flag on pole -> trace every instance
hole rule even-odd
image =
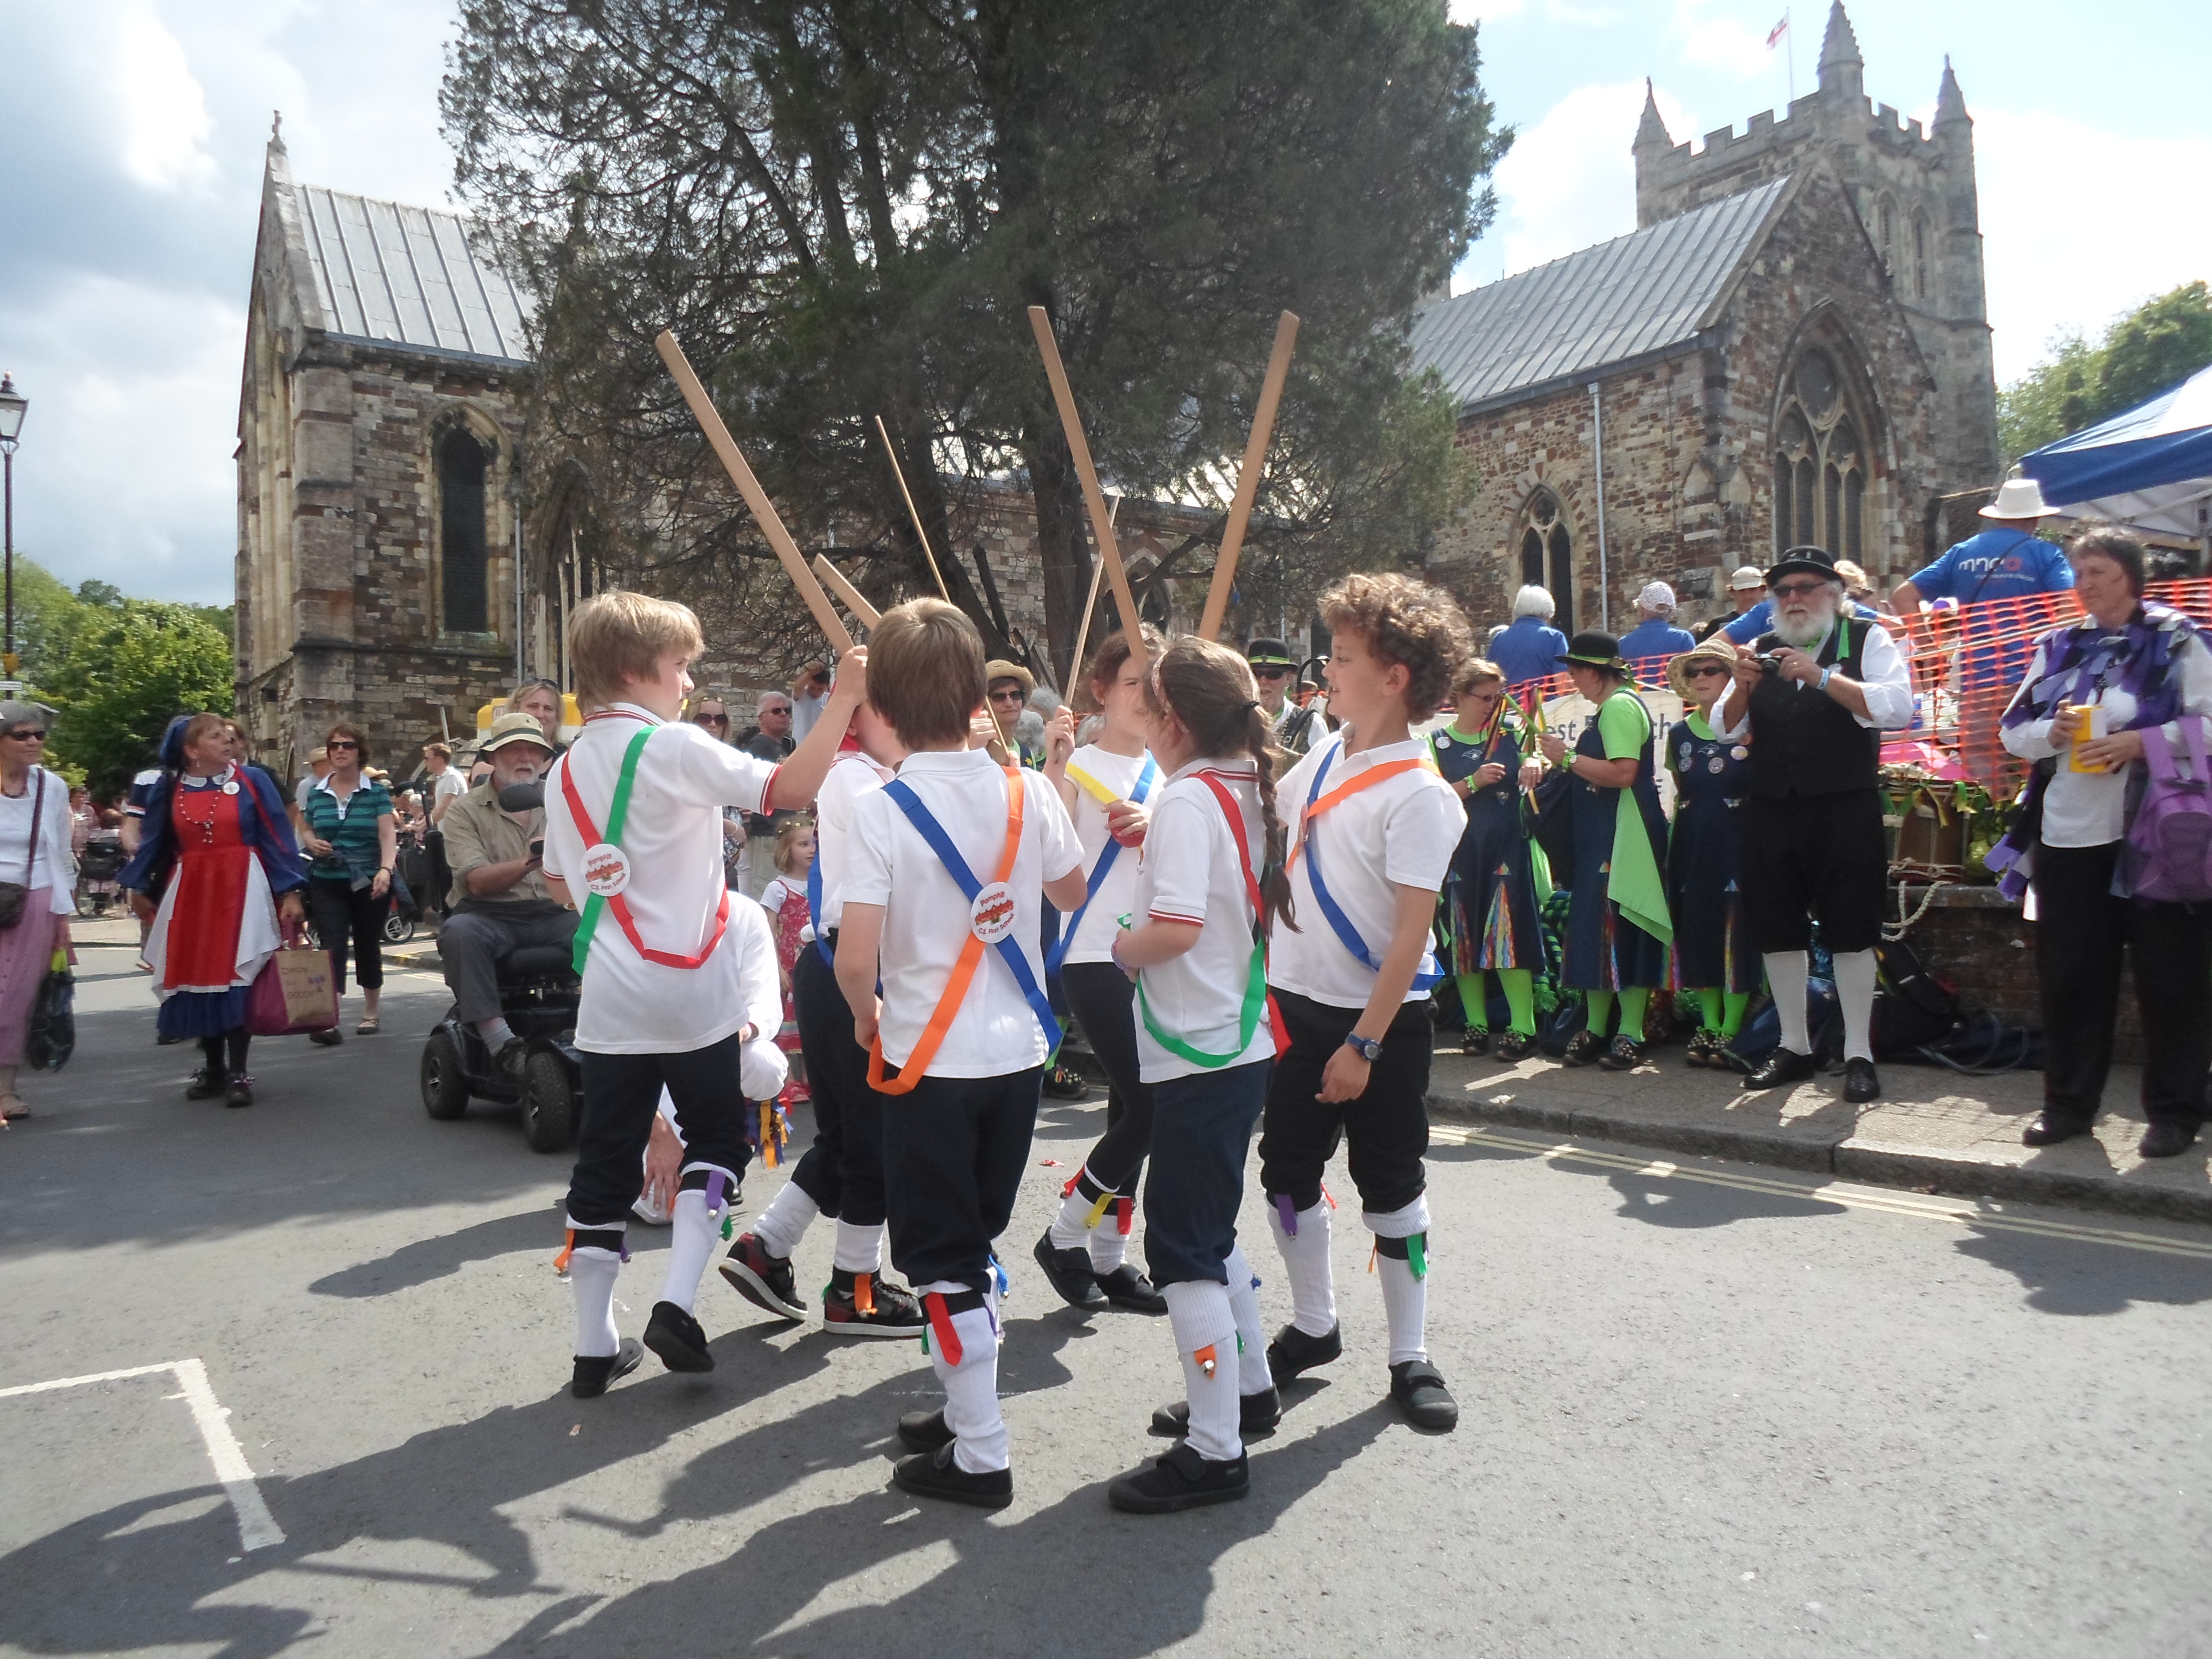
[[[1772,49],[1789,29],[1789,15],[1785,12],[1784,17],[1777,22],[1765,39],[1765,46],[1769,49]]]

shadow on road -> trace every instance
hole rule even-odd
[[[1978,1226],[1955,1246],[1960,1253],[2013,1273],[2026,1291],[2025,1304],[2039,1311],[2067,1316],[2108,1316],[2121,1313],[2137,1302],[2185,1307],[2212,1299],[2212,1261],[2081,1239],[2049,1237],[2011,1230]]]
[[[324,1276],[307,1285],[312,1294],[352,1298],[384,1296],[451,1276],[470,1263],[524,1250],[538,1249],[549,1254],[560,1237],[561,1222],[558,1212],[540,1207],[480,1223],[452,1233],[412,1242],[382,1257]]]

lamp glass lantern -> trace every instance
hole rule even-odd
[[[0,374],[0,442],[13,446],[18,439],[27,408],[27,399],[16,390],[11,376]]]

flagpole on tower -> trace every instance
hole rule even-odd
[[[1772,50],[1778,41],[1786,41],[1784,45],[1789,101],[1795,104],[1794,58],[1794,33],[1790,28],[1790,11],[1786,8],[1784,16],[1770,32],[1765,40],[1766,49]]]

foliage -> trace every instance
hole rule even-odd
[[[2077,331],[2054,339],[2048,359],[1998,394],[2000,441],[2008,465],[2028,452],[2135,406],[2212,364],[2212,289],[2201,279],[2158,296],[2114,322],[2099,343],[2092,345]]]
[[[1034,502],[1054,653],[1064,659],[1091,575],[1077,480],[1024,313],[1034,303],[1050,312],[1099,465],[1114,489],[1224,507],[1280,308],[1304,324],[1247,556],[1304,591],[1334,570],[1412,556],[1469,487],[1440,391],[1407,381],[1405,319],[1493,214],[1485,179],[1508,143],[1478,84],[1476,38],[1431,0],[1130,0],[1109,7],[1030,0],[465,0],[442,100],[461,186],[539,296],[540,441],[605,482],[592,508],[598,559],[621,580],[650,572],[763,615],[780,590],[762,580],[765,551],[722,483],[649,343],[664,325],[684,340],[748,457],[803,540],[828,541],[879,599],[928,580],[872,422],[883,416],[957,599],[996,636],[964,558],[995,498],[1015,489]],[[1202,568],[1203,535],[1171,551],[1168,569]]]
[[[84,605],[70,623],[67,651],[40,677],[38,696],[59,710],[50,744],[56,760],[80,769],[95,797],[108,799],[124,790],[135,772],[150,763],[167,721],[179,713],[208,710],[228,713],[233,707],[233,660],[230,640],[198,615],[199,606],[124,599],[115,605]]]

